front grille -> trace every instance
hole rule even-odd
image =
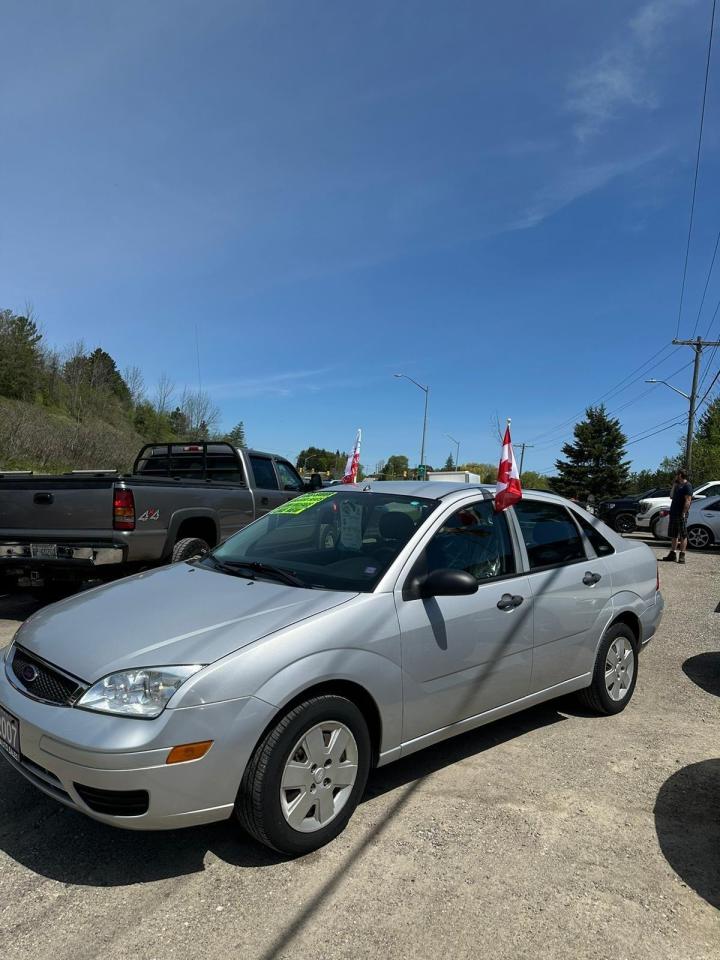
[[[14,677],[20,685],[30,696],[59,705],[71,705],[85,689],[82,682],[64,674],[22,648],[16,646],[11,666]]]
[[[149,793],[144,790],[118,791],[101,789],[75,783],[73,785],[78,794],[84,802],[92,811],[106,815],[119,816],[139,816],[147,812],[149,805]]]

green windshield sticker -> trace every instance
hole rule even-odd
[[[299,514],[318,503],[336,495],[336,492],[316,492],[302,495],[285,503],[271,511],[274,514]]]

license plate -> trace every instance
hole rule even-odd
[[[49,559],[53,560],[57,559],[57,544],[35,543],[31,543],[31,557],[34,559]]]
[[[0,706],[0,747],[10,754],[16,761],[20,762],[20,736],[19,721]]]

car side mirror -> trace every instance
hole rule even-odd
[[[466,571],[453,569],[438,569],[426,575],[414,578],[410,585],[409,596],[416,598],[428,598],[440,596],[457,596],[470,595],[476,593],[478,589],[478,582],[474,576]]]
[[[309,491],[313,491],[318,490],[322,488],[322,476],[318,473],[312,474],[310,479],[305,485],[305,489]]]

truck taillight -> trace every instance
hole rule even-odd
[[[114,489],[113,512],[113,527],[117,530],[135,530],[135,511],[134,496],[132,490],[122,489]]]

